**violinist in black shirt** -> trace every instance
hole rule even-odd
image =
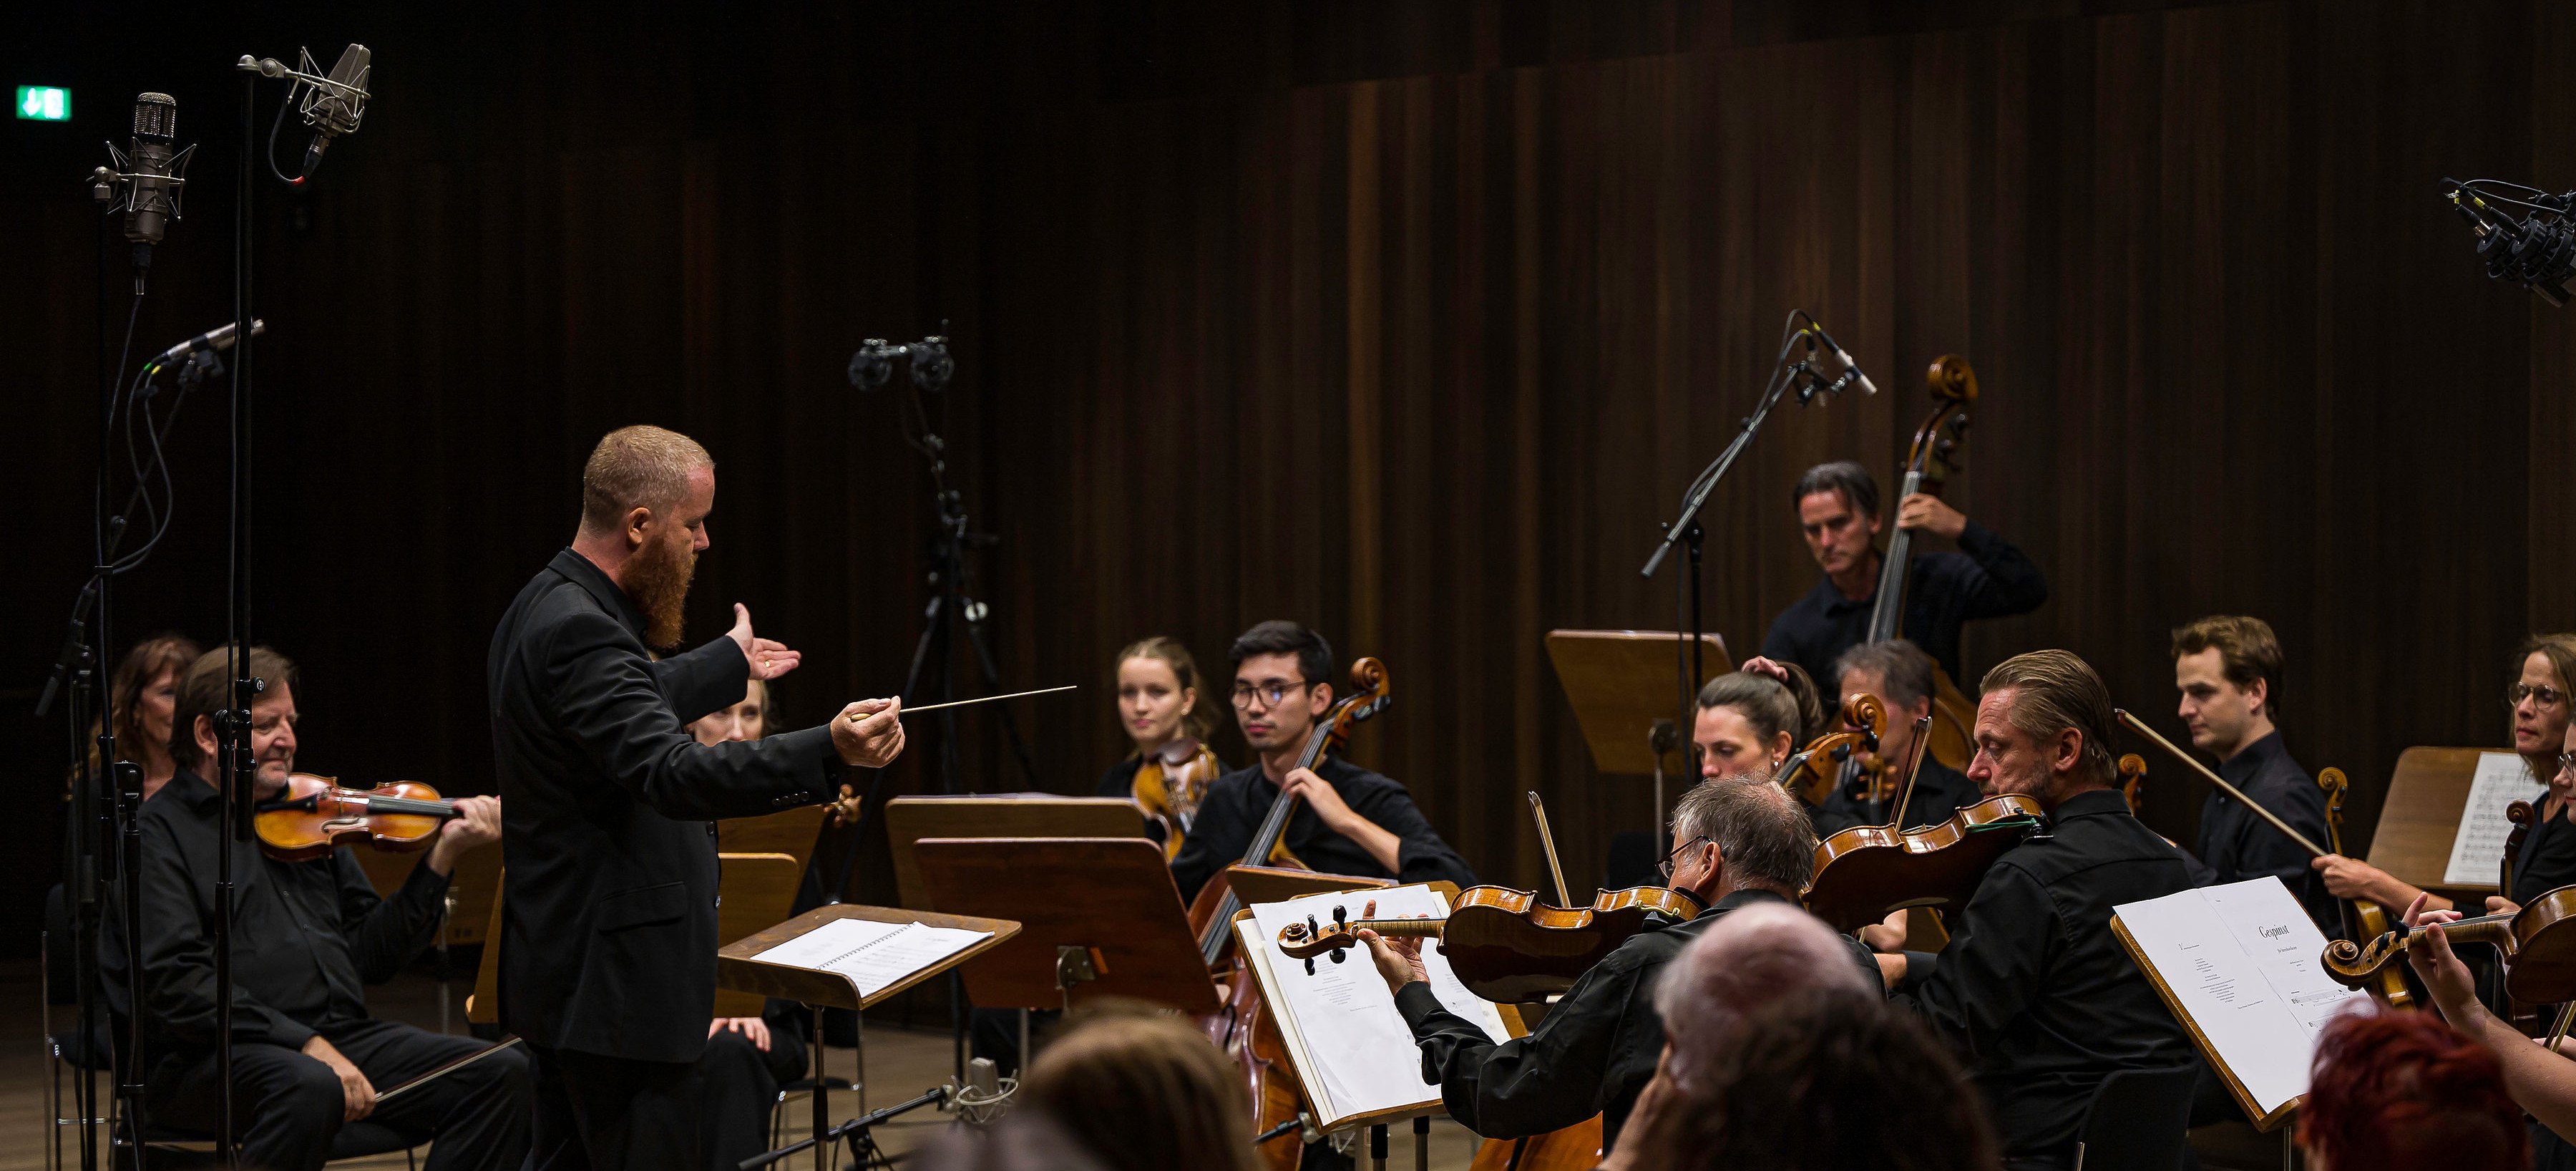
[[[1867,639],[1882,559],[1874,540],[1881,530],[1878,489],[1870,474],[1857,463],[1842,461],[1811,467],[1794,489],[1801,531],[1825,578],[1809,594],[1773,619],[1762,645],[1763,657],[1800,665],[1819,683],[1838,678],[1834,664],[1844,650]],[[1911,558],[1901,631],[1954,679],[1961,677],[1960,634],[1964,621],[2023,614],[2036,608],[2048,598],[2045,577],[2018,548],[1967,518],[1935,495],[1916,493],[1899,502],[1895,525],[1956,541],[1959,552],[1918,553]]]
[[[2107,691],[2091,667],[2069,652],[2050,650],[2014,656],[1985,675],[1974,731],[1977,753],[1967,773],[1985,793],[2028,795],[2047,815],[2050,823],[1998,858],[1951,927],[1950,941],[1937,956],[1912,952],[1878,957],[1881,966],[1924,1019],[1953,1043],[1993,1111],[2008,1168],[2064,1168],[2072,1162],[2078,1129],[2093,1092],[2115,1070],[2178,1067],[2195,1059],[2193,1044],[2110,928],[2114,906],[2188,890],[2191,881],[2183,854],[2135,819],[2117,787],[2110,745],[2114,715]]]
[[[2323,791],[2288,752],[2274,722],[2283,654],[2275,632],[2259,618],[2211,615],[2173,631],[2178,710],[2194,747],[2217,757],[2220,776],[2315,844],[2328,842],[2326,801]],[[2194,886],[2207,886],[2247,881],[2270,875],[2279,878],[2330,939],[2342,932],[2339,904],[2310,865],[2311,854],[2252,810],[2214,787],[2203,804],[2193,866]]]
[[[1258,758],[1254,764],[1219,777],[1209,785],[1193,827],[1171,867],[1183,901],[1188,902],[1213,875],[1240,861],[1282,790],[1301,798],[1282,838],[1288,850],[1318,873],[1394,879],[1406,884],[1446,880],[1466,888],[1477,881],[1462,859],[1438,836],[1398,782],[1327,755],[1313,770],[1293,768],[1317,722],[1333,705],[1333,650],[1320,635],[1292,621],[1267,621],[1253,627],[1234,642],[1228,654],[1235,670],[1231,696],[1240,727]]]
[[[229,703],[228,655],[220,649],[199,657],[182,673],[172,705],[174,777],[143,806],[141,999],[146,1110],[154,1124],[212,1136],[221,1124],[212,941],[221,853],[230,850],[234,890],[232,1051],[236,1132],[244,1166],[305,1171],[323,1166],[344,1124],[365,1120],[413,1143],[433,1143],[426,1165],[434,1171],[516,1171],[528,1150],[529,1070],[524,1054],[507,1050],[443,1076],[380,1108],[377,1092],[484,1049],[485,1043],[370,1017],[363,987],[388,980],[433,937],[457,856],[499,839],[501,810],[495,797],[466,797],[398,891],[380,900],[349,848],[300,863],[269,858],[256,843],[232,841],[223,825],[221,796],[202,776],[212,772],[218,745],[213,715]],[[265,682],[251,709],[256,798],[281,793],[295,762],[296,682],[293,664],[267,647],[253,647],[247,673]],[[111,999],[121,1001],[128,965],[119,916],[107,916],[102,958],[111,978]]]
[[[1897,816],[1897,801],[1916,759],[1915,722],[1930,713],[1935,685],[1933,659],[1907,640],[1857,644],[1843,652],[1835,662],[1841,698],[1864,694],[1876,697],[1888,715],[1878,755],[1886,763],[1881,793],[1873,796],[1866,776],[1838,786],[1813,813],[1820,837],[1854,826],[1887,824]],[[1924,752],[1913,790],[1905,799],[1904,830],[1943,823],[1959,809],[1980,800],[1979,788],[1962,774]]]

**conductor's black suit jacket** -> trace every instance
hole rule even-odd
[[[535,1045],[637,1060],[694,1061],[704,1049],[714,990],[718,873],[711,819],[759,815],[822,801],[835,791],[842,771],[826,726],[709,747],[695,742],[684,723],[743,698],[749,666],[729,637],[657,664],[640,641],[646,618],[618,585],[580,554],[566,548],[520,592],[496,629],[487,664],[493,739],[503,809],[505,874],[498,995],[502,1024]]]

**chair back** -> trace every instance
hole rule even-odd
[[[2176,1171],[2184,1165],[2191,1104],[2199,1067],[2196,1063],[2161,1069],[2134,1069],[2115,1071],[2101,1083],[2089,1104],[2080,1130],[2074,1171]]]

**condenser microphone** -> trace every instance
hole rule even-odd
[[[1866,392],[1873,395],[1879,392],[1853,359],[1825,330],[1810,319],[1810,324],[1815,335],[1846,369],[1845,373],[1830,389],[1838,393],[1846,383],[1855,383]]]
[[[156,355],[147,365],[166,367],[201,350],[221,352],[232,347],[237,339],[237,329],[234,323],[227,324],[186,340]],[[264,320],[254,318],[250,331],[254,337],[263,335],[265,330]]]
[[[316,131],[304,157],[299,181],[310,177],[317,169],[330,142],[339,135],[352,133],[359,127],[368,95],[365,88],[371,72],[371,52],[364,45],[350,43],[331,71],[326,84],[314,86],[303,107],[303,120]]]
[[[128,178],[130,187],[124,221],[126,238],[138,244],[157,244],[163,239],[166,220],[178,217],[177,192],[182,181],[174,172],[176,120],[176,100],[164,93],[145,92],[136,99]]]

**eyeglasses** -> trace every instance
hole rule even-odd
[[[2561,752],[2556,758],[2559,770],[2563,772],[2572,769],[2576,769],[2576,753]]]
[[[1234,706],[1240,709],[1252,707],[1256,698],[1261,699],[1263,708],[1272,708],[1281,705],[1291,693],[1303,693],[1315,685],[1310,682],[1286,684],[1276,682],[1260,685],[1255,685],[1237,682],[1232,691],[1232,701]]]
[[[2555,707],[2566,700],[2568,694],[2550,685],[2534,685],[2517,683],[2508,688],[2506,695],[2509,706],[2518,706],[2527,698],[2532,699],[2539,707]]]
[[[1664,880],[1669,881],[1673,876],[1676,866],[1676,860],[1679,854],[1711,839],[1705,835],[1700,835],[1686,842],[1667,854],[1657,867]]]

